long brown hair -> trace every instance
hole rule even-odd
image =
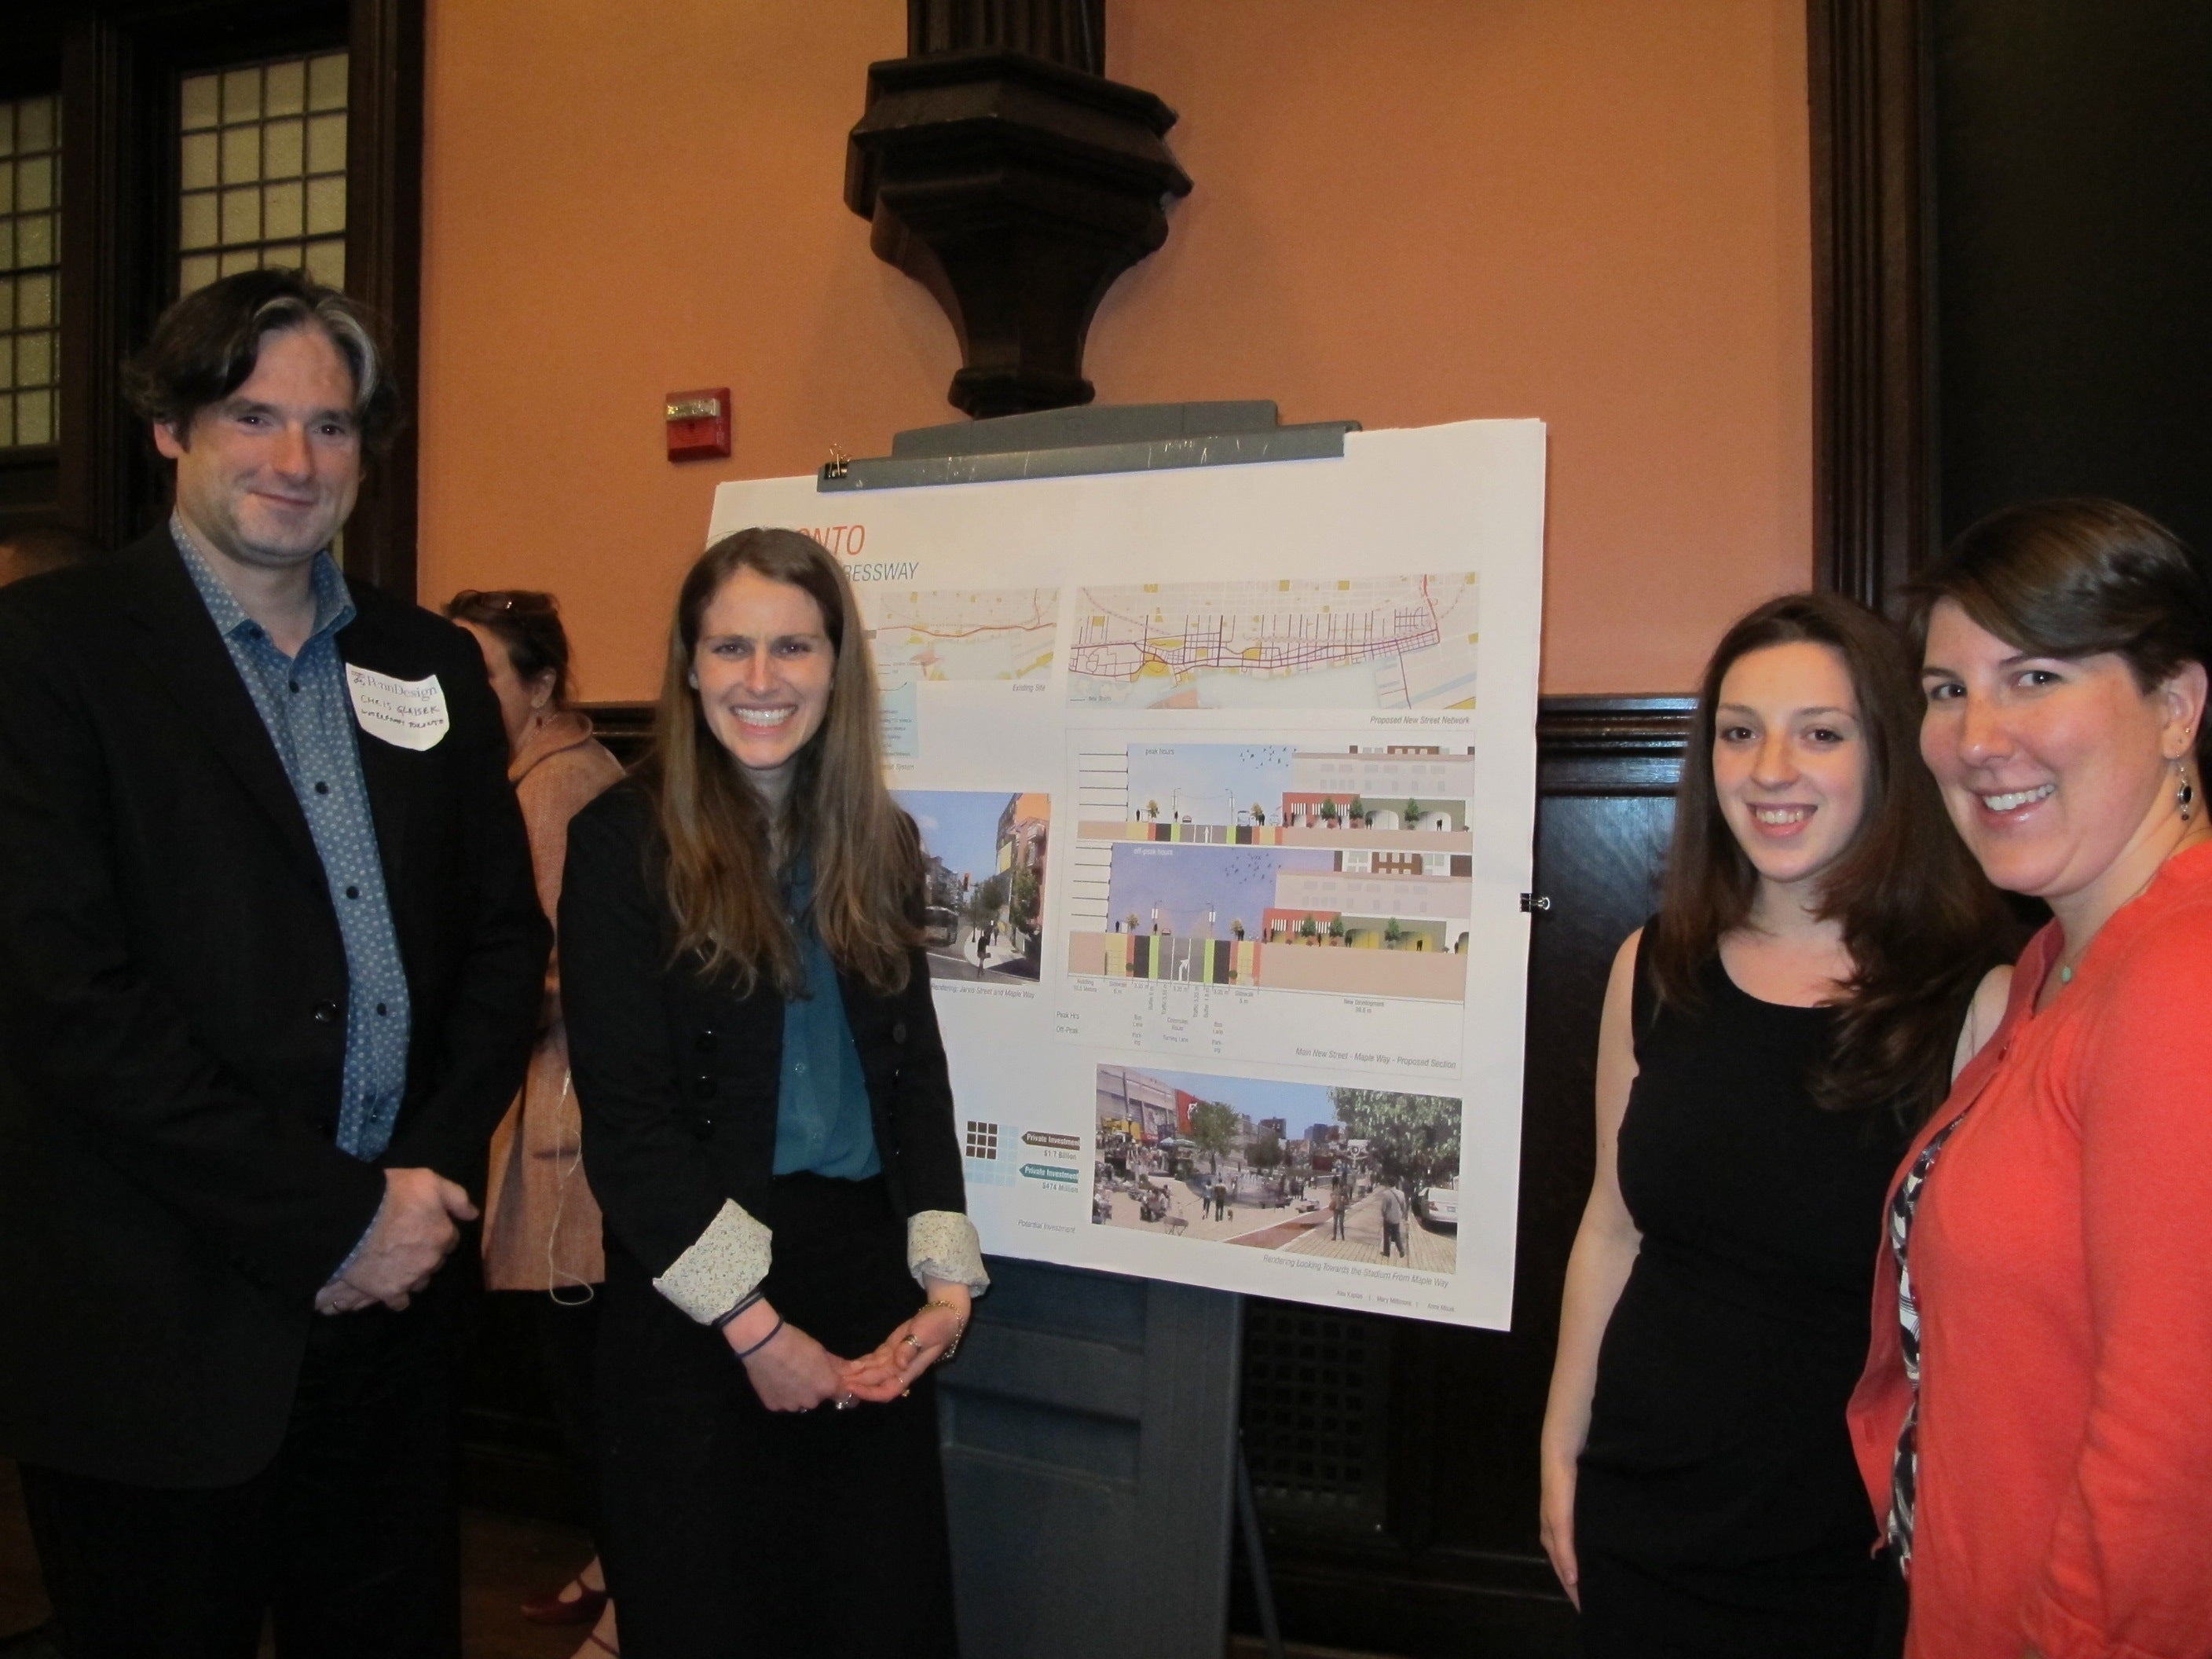
[[[1739,659],[1762,648],[1805,641],[1830,647],[1842,659],[1853,686],[1866,748],[1865,808],[1858,830],[1821,883],[1821,915],[1839,921],[1853,969],[1829,1049],[1809,1081],[1814,1102],[1828,1110],[1887,1105],[1917,1122],[1947,1093],[1956,1036],[1975,989],[1987,969],[2007,958],[2016,929],[2001,900],[1956,834],[1916,750],[1923,696],[1899,632],[1864,607],[1835,594],[1789,593],[1759,606],[1729,629],[1705,667],[1682,772],[1659,913],[1646,946],[1660,1000],[1680,1008],[1697,1006],[1700,975],[1726,934],[1747,924],[1757,888],[1756,871],[1723,816],[1712,769],[1717,708],[1724,676]]]
[[[709,546],[684,578],[671,629],[651,756],[640,779],[654,802],[665,852],[665,890],[676,922],[678,955],[698,954],[709,974],[726,975],[748,994],[763,976],[789,997],[805,988],[799,951],[779,891],[775,830],[790,860],[803,854],[811,862],[813,925],[836,964],[886,994],[905,987],[910,951],[920,938],[911,915],[923,879],[917,833],[883,784],[878,690],[865,632],[845,573],[824,547],[795,530],[749,528]],[[804,591],[818,606],[835,659],[830,697],[821,728],[796,757],[793,781],[781,826],[771,824],[768,805],[709,729],[690,675],[705,614],[725,584],[744,568]]]

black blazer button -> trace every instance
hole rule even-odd
[[[714,1119],[710,1115],[702,1115],[696,1120],[693,1126],[695,1136],[697,1139],[703,1141],[711,1138],[714,1126]]]
[[[712,1098],[717,1091],[716,1079],[713,1076],[702,1074],[693,1080],[693,1091],[696,1097],[703,1099]]]
[[[712,1029],[700,1030],[695,1036],[695,1048],[701,1053],[711,1052],[717,1047],[717,1035]]]
[[[894,1043],[903,1045],[908,1040],[908,1025],[902,1020],[894,1024],[891,1029],[891,1039]]]
[[[326,1024],[332,1024],[338,1019],[340,1012],[338,1005],[334,1001],[325,1000],[316,1003],[312,1009],[312,1018],[316,1023]]]

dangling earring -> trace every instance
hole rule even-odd
[[[2176,799],[2181,820],[2186,825],[2193,817],[2194,788],[2185,772],[2181,769],[2181,763],[2177,761],[2177,769],[2180,774],[2180,781],[2176,792]]]

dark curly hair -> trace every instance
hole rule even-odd
[[[354,414],[365,454],[383,454],[401,422],[402,406],[371,316],[357,301],[293,270],[260,268],[220,279],[179,300],[162,315],[148,343],[124,368],[124,390],[136,412],[149,422],[167,426],[183,437],[198,412],[230,396],[253,374],[264,337],[310,325],[322,329],[349,366],[355,388]]]

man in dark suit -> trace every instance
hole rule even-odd
[[[110,558],[11,585],[0,603],[0,1452],[16,1456],[50,1595],[70,1659],[248,1659],[269,1612],[284,1656],[458,1655],[452,1270],[438,1271],[473,1211],[490,1133],[524,1074],[549,947],[495,706],[474,640],[412,605],[346,581],[327,550],[397,404],[371,334],[345,297],[284,271],[227,277],[173,307],[131,370],[131,393],[176,476],[167,524]]]

